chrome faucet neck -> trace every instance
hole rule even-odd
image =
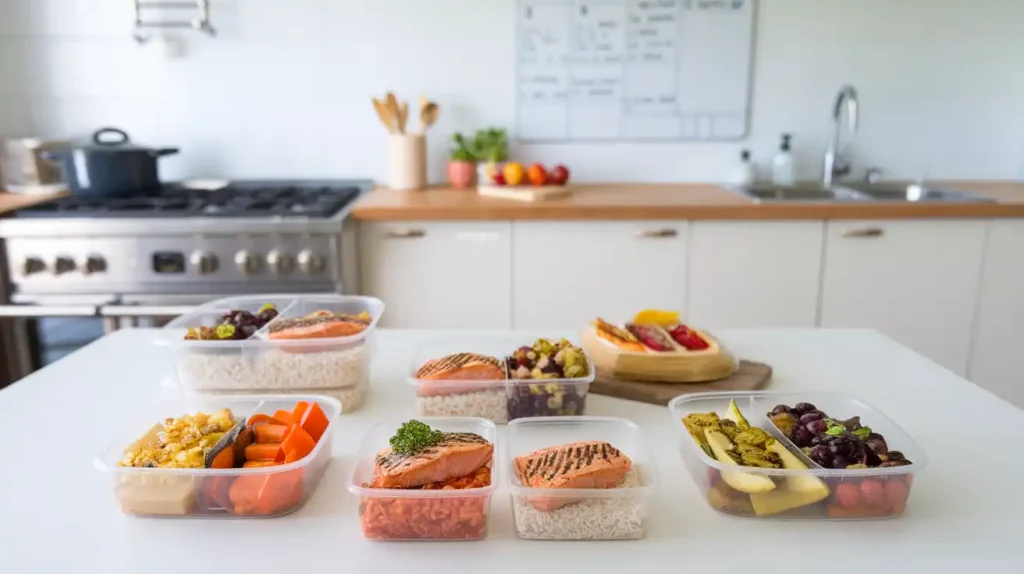
[[[835,101],[833,111],[833,132],[828,149],[824,157],[823,184],[826,188],[831,186],[835,177],[841,177],[849,173],[851,169],[849,164],[840,152],[840,142],[842,127],[842,118],[844,109],[846,110],[847,122],[847,128],[850,133],[855,133],[859,126],[859,100],[856,88],[850,85],[845,85],[838,92]]]

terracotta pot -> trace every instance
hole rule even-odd
[[[473,162],[459,161],[449,161],[447,165],[447,173],[450,184],[456,189],[466,189],[473,185],[476,172],[476,166]]]

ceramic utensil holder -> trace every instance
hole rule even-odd
[[[389,187],[398,190],[414,190],[426,187],[427,181],[426,152],[426,141],[424,136],[420,134],[391,134],[389,138]]]

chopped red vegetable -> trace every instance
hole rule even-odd
[[[311,403],[303,414],[300,420],[296,421],[314,441],[318,442],[323,435],[329,425],[329,421],[324,412],[316,402]]]
[[[280,444],[280,448],[284,455],[284,463],[294,462],[302,459],[309,455],[313,451],[316,446],[316,442],[303,428],[298,425],[293,425],[289,430],[286,439]]]

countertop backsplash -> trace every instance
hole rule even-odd
[[[500,124],[515,132],[515,0],[211,0],[214,39],[189,31],[174,32],[184,43],[184,54],[174,59],[132,41],[132,3],[127,0],[0,0],[0,135],[83,136],[104,125],[123,127],[140,143],[181,146],[183,152],[162,163],[164,176],[290,177],[386,177],[386,140],[372,109],[370,96],[390,90],[413,102],[423,93],[442,105],[441,119],[430,135],[430,180],[442,180],[450,132]],[[975,1],[889,0],[761,0],[758,7],[750,137],[746,141],[727,143],[625,143],[516,146],[513,152],[523,159],[571,164],[575,181],[721,181],[746,147],[765,174],[782,132],[793,133],[800,177],[819,177],[821,156],[831,131],[830,108],[836,90],[844,83],[856,84],[861,97],[861,130],[850,143],[849,154],[857,170],[880,165],[888,178],[1011,179],[1020,175],[1024,143],[1024,34],[1024,3],[1014,0],[990,0],[982,10]]]

